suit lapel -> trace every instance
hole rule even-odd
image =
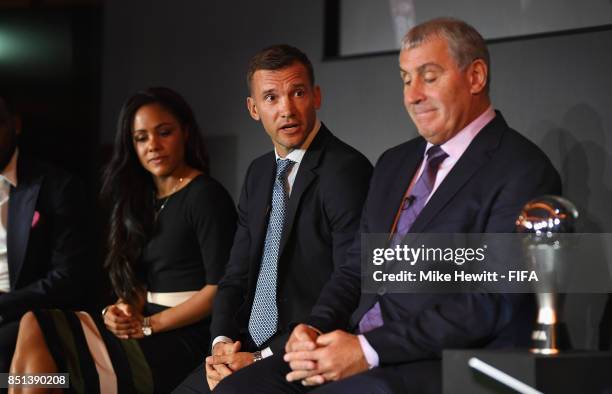
[[[271,196],[276,169],[275,158],[273,151],[269,156],[269,160],[267,159],[261,169],[261,173],[255,175],[257,184],[253,189],[254,194],[253,199],[255,208],[249,210],[249,215],[251,211],[255,216],[253,222],[256,226],[253,231],[255,236],[253,245],[258,245],[259,250],[255,254],[257,258],[256,264],[259,265],[261,261],[261,252],[262,254],[268,223],[269,214],[271,207]]]
[[[23,266],[30,234],[31,227],[36,205],[42,181],[42,177],[31,177],[27,162],[20,156],[18,160],[17,173],[18,171],[18,184],[16,188],[11,188],[10,194],[8,215],[7,232],[7,243],[8,247],[7,256],[11,289],[13,289],[16,284]]]
[[[422,160],[426,144],[425,139],[421,139],[415,144],[410,144],[400,153],[401,157],[394,166],[385,169],[385,173],[386,177],[383,184],[376,189],[378,201],[374,201],[372,206],[376,208],[376,212],[370,212],[368,216],[372,222],[371,231],[375,233],[390,233],[399,209],[406,191],[412,180]],[[358,306],[351,316],[350,324],[352,328],[357,328],[360,320],[368,310],[370,310],[380,296],[375,293],[362,293]],[[375,190],[370,190],[371,194]]]
[[[321,127],[304,156],[300,164],[296,178],[292,189],[286,214],[284,226],[279,249],[279,256],[281,256],[292,231],[293,226],[303,194],[317,177],[316,169],[319,164],[326,145],[332,136],[331,132],[321,123]]]
[[[499,144],[501,136],[507,125],[500,113],[497,113],[493,121],[486,125],[471,143],[467,149],[437,189],[416,219],[410,230],[411,233],[425,232],[427,226],[455,196],[461,189],[474,175],[478,170],[490,160],[491,156],[491,150],[495,149]]]

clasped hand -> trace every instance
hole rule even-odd
[[[292,370],[285,378],[289,381],[301,381],[304,386],[319,385],[329,381],[336,381],[367,370],[368,365],[360,345],[358,337],[341,330],[337,330],[326,334],[320,335],[311,327],[300,323],[293,331],[286,345],[284,359],[290,366]]]
[[[144,336],[142,332],[142,324],[143,318],[142,314],[138,312],[131,305],[120,302],[108,307],[104,315],[104,322],[107,328],[116,336],[121,339],[136,338],[141,338]]]
[[[253,354],[249,352],[240,352],[241,344],[239,340],[233,343],[218,342],[213,349],[212,356],[207,357],[205,363],[207,383],[212,391],[220,381],[234,372],[253,363]]]

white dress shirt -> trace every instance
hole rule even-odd
[[[16,166],[18,151],[16,150],[11,159],[0,175],[0,292],[10,292],[10,287],[7,252],[7,235],[8,211],[10,188],[17,186],[17,175]]]

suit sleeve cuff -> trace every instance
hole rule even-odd
[[[211,353],[215,345],[220,342],[228,343],[232,343],[234,342],[231,338],[224,336],[218,336],[216,337],[215,337],[211,345]]]
[[[273,355],[273,352],[271,348],[269,347],[264,348],[266,349],[261,350],[261,355],[263,359],[264,359]]]
[[[379,366],[379,358],[378,354],[363,335],[358,335],[358,339],[363,353],[370,369],[374,368]]]
[[[311,325],[307,325],[308,327],[317,333],[317,336],[319,336],[323,334],[322,331],[315,327]]]

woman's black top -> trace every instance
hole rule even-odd
[[[228,260],[236,226],[236,212],[232,198],[220,183],[206,175],[199,175],[182,189],[165,198],[156,201],[157,216],[153,236],[144,248],[139,271],[145,280],[149,292],[175,292],[200,290],[205,284],[217,284],[221,278]]]

